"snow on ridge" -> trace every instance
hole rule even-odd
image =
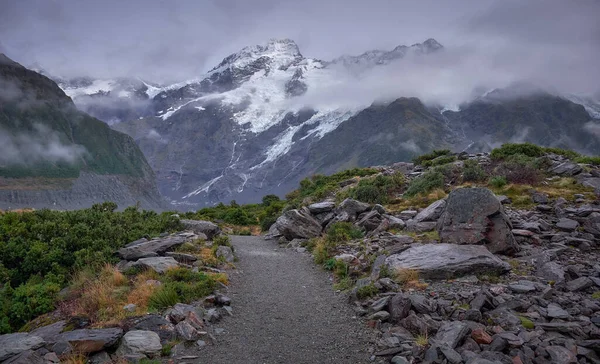
[[[184,196],[182,199],[186,199],[197,195],[203,192],[208,192],[211,186],[222,178],[223,178],[223,173],[219,176],[214,178],[200,186],[199,188]]]

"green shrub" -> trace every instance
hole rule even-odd
[[[371,203],[386,203],[384,202],[387,198],[387,196],[383,195],[379,188],[371,184],[360,184],[351,192],[351,197],[362,202]]]
[[[600,156],[581,156],[576,158],[575,157],[575,162],[578,163],[594,165],[598,166],[599,164],[600,166]]]
[[[161,310],[172,306],[179,302],[179,297],[177,292],[172,285],[164,285],[159,288],[153,292],[149,299],[148,304],[148,308],[156,310]]]
[[[365,178],[361,179],[356,187],[350,191],[350,197],[360,201],[375,204],[386,204],[392,196],[403,188],[405,184],[405,178],[403,174],[398,172],[388,176],[380,174],[374,178]]]
[[[580,154],[574,151],[570,150],[566,150],[561,148],[545,147],[543,149],[545,153],[551,153],[564,156],[570,159],[574,159],[581,156],[580,155]]]
[[[408,197],[412,197],[421,194],[426,194],[430,192],[435,189],[444,187],[444,176],[441,172],[436,170],[432,170],[427,172],[421,176],[414,179],[409,185],[407,190],[404,195]]]
[[[231,246],[231,241],[228,235],[220,235],[213,238],[213,244],[216,246]]]
[[[334,274],[338,279],[343,279],[347,277],[349,272],[349,265],[347,264],[343,261],[339,259],[335,261]]]
[[[497,160],[502,160],[515,155],[523,155],[528,157],[535,158],[540,157],[544,155],[544,149],[541,147],[534,144],[528,143],[515,144],[511,143],[507,143],[498,148],[493,149],[490,155],[492,159]]]
[[[351,223],[347,222],[337,222],[332,224],[327,232],[325,239],[329,246],[334,246],[339,243],[361,238],[365,235],[361,230]]]
[[[432,160],[428,160],[423,162],[422,165],[426,167],[440,166],[448,164],[456,161],[457,157],[453,155],[444,155],[436,158]]]
[[[365,286],[358,288],[356,294],[358,299],[365,299],[373,296],[377,294],[379,291],[373,284],[370,284]]]
[[[467,160],[464,162],[463,177],[464,182],[479,182],[484,181],[488,178],[487,174],[479,164],[474,160]]]
[[[502,176],[495,176],[490,179],[489,184],[493,187],[497,188],[501,188],[507,185],[508,181],[507,181],[506,177]]]
[[[182,267],[168,270],[160,279],[164,284],[152,294],[149,300],[149,307],[157,310],[169,307],[179,302],[188,303],[211,294],[214,290],[216,286],[216,282],[212,277],[200,272],[194,272],[186,268]]]
[[[428,162],[440,157],[450,156],[451,152],[451,151],[446,149],[444,150],[433,150],[431,153],[422,155],[414,159],[413,162],[418,165],[424,165],[424,163]]]

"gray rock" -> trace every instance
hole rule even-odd
[[[126,333],[123,337],[120,345],[116,352],[118,356],[138,355],[140,354],[152,358],[160,355],[162,347],[159,335],[156,333],[151,331],[133,330]]]
[[[570,162],[559,163],[558,165],[551,168],[550,168],[549,172],[559,175],[566,176],[573,176],[578,174],[582,172],[584,170],[583,169],[580,165]]]
[[[225,262],[229,263],[233,263],[235,259],[235,257],[232,248],[228,246],[219,246],[216,251],[216,257],[224,259]]]
[[[570,364],[577,363],[577,359],[574,353],[562,346],[552,345],[554,346],[549,346],[545,348],[550,357],[553,364]]]
[[[462,357],[458,352],[453,349],[450,348],[445,346],[440,347],[441,350],[443,355],[445,356],[449,363],[454,364],[459,364],[463,362]]]
[[[406,221],[406,230],[410,232],[421,233],[426,232],[433,231],[436,229],[437,223],[435,222],[418,222],[414,220],[410,220]]]
[[[585,232],[592,234],[595,238],[600,239],[600,213],[592,213],[586,220],[583,225],[583,228]]]
[[[457,321],[449,322],[442,325],[433,339],[436,344],[442,347],[446,346],[452,349],[456,348],[458,345],[470,331],[470,329],[466,323],[461,322]]]
[[[172,257],[177,261],[180,263],[187,264],[189,265],[198,260],[198,259],[195,255],[182,253],[174,252],[167,252],[163,255],[167,256]]]
[[[320,223],[306,212],[294,209],[286,212],[277,219],[276,224],[279,231],[287,240],[291,240],[298,238],[308,239],[319,236],[321,234],[322,228]]]
[[[185,238],[178,236],[168,236],[166,237],[153,239],[149,241],[145,239],[141,239],[133,242],[118,250],[118,253],[120,257],[126,260],[136,260],[141,258],[154,257],[160,256],[168,250],[183,244],[185,242]]]
[[[179,264],[174,258],[170,257],[152,257],[148,258],[142,258],[138,260],[134,263],[134,266],[153,270],[160,274],[165,273],[169,269],[174,268],[179,266]]]
[[[390,314],[389,320],[392,322],[398,322],[408,316],[411,306],[411,301],[409,297],[402,293],[397,293],[399,294],[394,295],[389,302],[388,306],[388,310]]]
[[[512,232],[512,226],[502,206],[493,193],[485,188],[460,188],[451,192],[447,200],[447,206],[439,220],[438,230],[442,244],[446,243],[466,245],[485,245],[491,253],[512,253],[517,251],[518,247]]]
[[[387,321],[390,317],[390,313],[386,311],[378,311],[369,316],[368,319],[371,320]]]
[[[414,269],[418,271],[420,277],[431,279],[446,279],[459,277],[466,274],[491,273],[501,274],[510,270],[510,266],[489,252],[485,247],[476,245],[434,244],[422,245],[418,244],[414,244],[410,248],[398,254],[390,255],[386,260],[386,264],[390,270],[405,269]]]
[[[221,232],[220,228],[215,224],[211,222],[207,221],[197,220],[185,220],[179,220],[184,226],[186,230],[190,230],[197,234],[202,234],[206,235],[209,240],[211,240],[216,236],[222,233]]]
[[[123,335],[123,330],[119,328],[108,328],[104,329],[82,329],[66,332],[59,335],[56,342],[66,342],[70,344],[75,352],[86,354],[100,351],[115,345]]]
[[[514,292],[517,293],[526,293],[533,292],[537,289],[536,288],[534,284],[529,284],[525,283],[518,282],[520,283],[512,283],[508,285],[509,289]]]
[[[34,350],[42,347],[45,343],[44,339],[38,336],[35,336],[28,333],[15,333],[11,334],[0,335],[0,362],[23,352],[30,350]]]
[[[594,284],[592,280],[590,278],[586,277],[581,277],[574,280],[567,282],[567,289],[572,292],[580,291],[593,286]]]
[[[362,227],[367,231],[372,231],[376,229],[381,223],[382,222],[382,218],[380,213],[374,210],[368,212],[363,216],[356,223],[357,226]]]
[[[170,341],[174,340],[176,336],[175,331],[175,326],[164,318],[162,316],[153,314],[145,316],[138,320],[134,324],[133,329],[137,330],[152,331],[158,334],[163,345]]]
[[[531,197],[534,203],[539,204],[547,204],[550,202],[547,194],[542,193],[535,191],[531,194]]]
[[[418,211],[412,210],[403,210],[405,211],[401,211],[399,215],[401,219],[407,220],[409,219],[413,219],[418,213]]]
[[[391,215],[383,215],[383,218],[388,220],[389,224],[389,229],[393,229],[402,230],[406,227],[406,223],[401,219]]]
[[[338,213],[341,212],[345,212],[348,214],[352,221],[354,221],[358,215],[370,209],[370,204],[365,203],[352,199],[347,198],[337,208]]]
[[[41,327],[30,332],[30,335],[35,336],[41,337],[47,343],[54,343],[58,335],[62,332],[66,325],[66,321],[59,321],[52,324],[45,326]]]
[[[60,363],[60,360],[56,354],[52,352],[48,352],[50,353],[46,353],[43,358],[47,363]]]
[[[557,228],[564,231],[571,232],[575,230],[579,227],[579,223],[576,221],[571,219],[565,218],[561,218],[556,224]]]
[[[546,279],[548,281],[553,281],[557,283],[562,283],[565,279],[565,272],[561,265],[555,262],[545,262],[541,267],[536,270],[535,275],[538,277]]]
[[[437,221],[443,212],[446,206],[446,200],[442,199],[434,202],[417,214],[413,219],[418,222]]]
[[[402,356],[395,356],[391,359],[391,363],[394,364],[410,364],[410,362],[406,357]]]
[[[185,341],[194,341],[199,340],[200,336],[196,328],[186,321],[180,321],[176,326],[176,332],[178,337]]]
[[[89,360],[89,364],[111,364],[112,360],[107,352],[103,351],[90,355]]]
[[[413,294],[409,296],[411,303],[412,308],[417,312],[421,314],[430,314],[433,310],[433,308],[431,302],[424,296],[416,294]]]
[[[46,360],[38,353],[32,350],[26,350],[2,362],[4,364],[46,364]]]
[[[563,309],[557,304],[553,303],[549,303],[547,309],[547,316],[551,318],[566,319],[570,317],[569,313]]]
[[[124,306],[123,309],[128,312],[135,312],[136,308],[137,310],[137,305],[135,304],[128,304]]]
[[[308,208],[311,214],[315,215],[317,214],[329,212],[334,210],[335,208],[335,203],[331,201],[322,201],[324,202],[315,203],[308,206]]]

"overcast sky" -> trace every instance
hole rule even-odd
[[[502,64],[522,64],[523,71],[556,77],[556,73],[587,90],[598,84],[600,79],[600,0],[554,0],[422,0],[416,1],[382,0],[105,0],[0,0],[0,51],[27,66],[37,63],[51,73],[64,76],[89,75],[98,77],[137,76],[153,81],[165,82],[195,77],[211,68],[227,55],[246,45],[263,43],[270,38],[290,38],[296,41],[305,56],[328,60],[343,54],[358,54],[370,49],[390,49],[400,44],[408,45],[434,37],[447,48],[465,50],[465,54],[488,54],[487,61]]]

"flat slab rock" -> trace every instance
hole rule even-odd
[[[220,228],[215,224],[211,222],[207,221],[199,220],[188,220],[184,219],[180,221],[184,226],[187,230],[190,230],[197,234],[202,234],[206,235],[209,240],[211,240],[216,236],[220,234],[221,232]]]
[[[488,251],[484,246],[474,245],[467,245],[445,244],[441,243],[439,244],[431,244],[419,245],[415,244],[410,248],[398,254],[390,255],[386,260],[385,264],[391,269],[413,269],[418,270],[420,277],[430,279],[447,279],[454,278],[469,274],[484,273],[493,273],[500,274],[510,270],[510,266]]]
[[[179,263],[172,257],[152,257],[150,258],[143,258],[136,261],[133,265],[135,267],[140,267],[154,270],[155,271],[160,274],[165,273],[169,269],[174,268],[179,266]]]
[[[68,342],[73,347],[74,351],[85,354],[97,352],[115,345],[123,335],[123,330],[119,328],[107,328],[105,329],[83,329],[70,331],[60,334],[57,338],[57,342]]]
[[[14,333],[12,334],[0,335],[0,362],[19,354],[28,350],[34,350],[43,346],[46,342],[41,337],[32,335],[27,333]]]
[[[118,253],[120,257],[126,260],[136,260],[141,258],[156,257],[163,254],[170,249],[177,247],[185,242],[185,238],[180,236],[169,236],[167,237],[154,239],[150,240],[142,239],[135,241],[120,249],[119,249]]]

